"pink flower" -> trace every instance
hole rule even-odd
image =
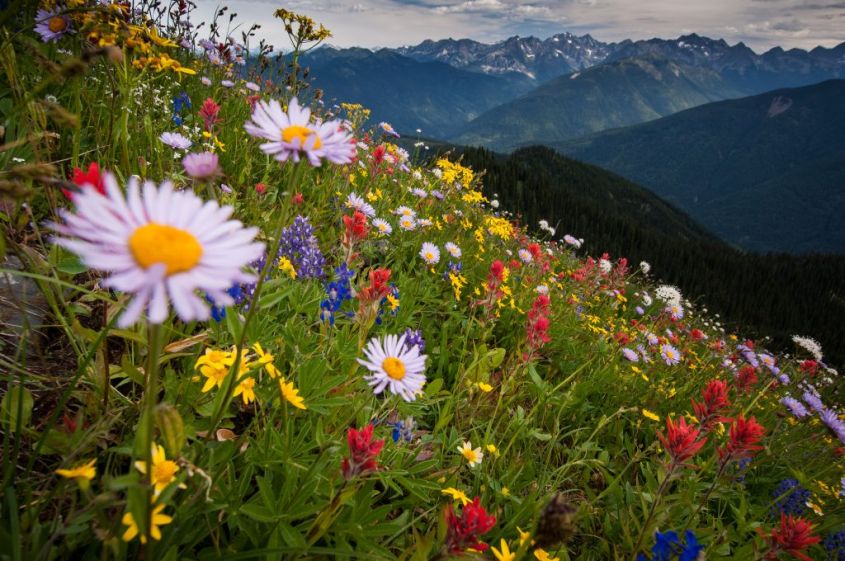
[[[183,158],[182,163],[185,170],[188,175],[196,179],[209,179],[217,176],[220,172],[218,155],[211,152],[204,152],[202,153],[192,153],[188,154]]]

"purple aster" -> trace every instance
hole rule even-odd
[[[442,201],[445,197],[445,196],[441,191],[437,190],[432,190],[431,194],[437,199]]]
[[[808,390],[803,393],[802,398],[805,403],[812,409],[817,412],[820,413],[825,409],[824,405],[819,395],[815,393]]]
[[[836,411],[828,409],[825,409],[818,414],[821,420],[834,435],[845,445],[845,422],[842,421]]]
[[[160,135],[161,141],[168,146],[175,149],[186,150],[192,145],[192,141],[180,133],[165,132]]]
[[[297,216],[292,225],[282,231],[280,248],[276,259],[286,257],[294,266],[300,278],[322,278],[324,274],[325,259],[319,248],[317,239],[314,235],[314,229],[307,217]]]
[[[191,153],[186,155],[182,161],[183,166],[187,174],[192,177],[198,179],[207,179],[215,177],[220,172],[218,155],[211,152],[204,152],[202,153]]]
[[[778,377],[779,382],[784,385],[789,385],[790,383],[790,378],[785,373],[781,373]]]
[[[796,418],[804,418],[810,414],[801,402],[789,396],[786,396],[780,400],[780,403],[784,405]]]
[[[230,80],[222,80],[221,83],[221,85],[227,88],[230,88],[234,86],[234,82]]]
[[[41,37],[42,41],[47,42],[55,42],[71,30],[71,19],[66,15],[61,13],[63,8],[58,7],[52,10],[47,10],[39,9],[35,19],[35,30]]]
[[[665,360],[666,364],[671,366],[679,363],[681,358],[680,352],[673,346],[669,344],[665,344],[660,347],[661,356]]]
[[[635,310],[637,314],[641,316],[644,315],[645,311],[644,310],[641,306],[636,306]]]
[[[211,81],[208,77],[204,76],[200,78],[200,80],[202,84],[206,86],[210,86],[212,82]]]
[[[628,348],[623,348],[621,352],[624,358],[631,362],[638,362],[639,358],[636,352]]]
[[[254,92],[259,92],[261,87],[257,84],[253,82],[246,82],[245,85],[246,88]]]

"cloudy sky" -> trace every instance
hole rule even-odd
[[[775,46],[809,48],[819,45],[830,47],[845,41],[845,0],[291,0],[229,0],[222,2],[239,15],[236,21],[264,24],[259,34],[278,48],[285,46],[285,37],[280,25],[272,17],[273,10],[282,7],[308,15],[329,28],[334,33],[330,43],[337,46],[390,47],[417,43],[427,38],[471,38],[485,42],[493,42],[513,35],[546,37],[564,30],[579,34],[589,33],[599,40],[644,39],[654,37],[673,38],[691,31],[714,38],[723,38],[731,44],[742,41],[758,52]],[[198,6],[194,21],[207,20],[221,4],[218,0],[195,0]]]

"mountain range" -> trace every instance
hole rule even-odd
[[[661,197],[685,211],[723,239],[749,250],[801,252],[819,251],[842,252],[845,248],[845,80],[830,80],[816,85],[771,91],[761,95],[703,105],[646,123],[603,132],[577,140],[551,144],[560,152],[615,172],[648,188]]]

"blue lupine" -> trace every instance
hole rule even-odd
[[[291,226],[282,230],[281,240],[276,262],[282,257],[286,257],[295,268],[299,277],[319,279],[324,277],[325,259],[318,245],[318,241],[314,235],[314,229],[307,217],[297,216]]]
[[[775,503],[773,507],[773,514],[778,516],[781,512],[788,515],[798,516],[803,514],[807,509],[806,503],[810,499],[811,495],[810,491],[800,486],[799,482],[795,479],[789,479],[782,480],[773,493]]]
[[[822,543],[823,546],[827,552],[827,559],[830,561],[845,561],[845,530],[840,530],[825,537]]]

